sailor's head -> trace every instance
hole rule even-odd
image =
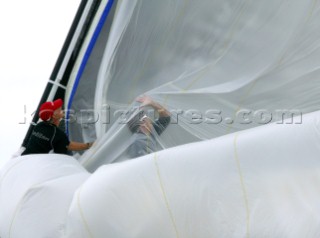
[[[145,134],[149,134],[152,131],[153,127],[152,123],[152,119],[147,116],[145,111],[141,110],[141,111],[131,119],[129,120],[128,125],[129,128],[132,133],[141,132]]]
[[[58,100],[43,103],[40,107],[39,112],[39,117],[44,121],[48,121],[52,119],[60,119],[64,117],[64,114],[62,108],[63,103],[62,99],[56,99]]]
[[[139,124],[140,124],[139,126],[139,130],[145,134],[150,134],[153,128],[153,126],[151,118],[150,118],[146,115],[145,115],[140,119]]]

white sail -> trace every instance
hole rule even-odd
[[[312,1],[255,1],[169,1],[122,1],[113,20],[109,39],[106,44],[98,75],[95,93],[94,122],[83,126],[97,132],[99,146],[82,157],[81,161],[91,172],[103,164],[127,159],[122,153],[131,142],[131,134],[124,124],[125,111],[129,112],[138,105],[134,101],[136,97],[142,94],[148,94],[172,111],[172,123],[159,139],[162,149],[184,144],[213,138],[277,121],[282,121],[283,117],[291,117],[318,110],[319,100],[317,89],[320,84],[319,75],[319,38],[317,21],[319,5]]]
[[[73,65],[65,63],[60,73],[69,79],[65,96],[65,106],[68,111],[66,125],[70,140],[95,141],[92,148],[80,156],[79,162],[70,156],[48,155],[32,155],[15,158],[2,169],[0,175],[0,237],[99,237],[126,238],[173,237],[177,238],[246,237],[320,237],[320,207],[318,202],[320,187],[319,132],[320,42],[320,4],[314,0],[263,0],[259,1],[213,0],[192,1],[188,0],[104,0],[92,8],[98,1],[87,1],[84,16],[94,13],[89,25],[82,17],[77,34],[83,37],[82,44],[72,44],[72,50],[78,49]],[[145,93],[171,111],[171,122],[165,131],[155,138],[159,146],[152,154],[130,160],[126,151],[135,138],[126,123],[140,105],[135,99]]]
[[[158,238],[167,237],[201,238],[222,237],[287,237],[294,238],[319,236],[320,206],[318,199],[320,180],[319,170],[320,162],[318,155],[320,147],[313,144],[320,139],[319,130],[313,130],[319,127],[320,113],[306,115],[304,124],[297,126],[288,125],[282,126],[274,124],[224,136],[219,138],[174,148],[123,163],[102,166],[91,176],[75,194],[68,218],[67,237],[126,237],[143,238],[154,237]]]
[[[319,237],[320,207],[318,199],[320,180],[319,170],[320,162],[318,158],[320,147],[315,145],[320,138],[319,126],[320,122],[320,113],[306,114],[304,124],[294,126],[273,124],[227,135],[214,139],[173,148],[125,162],[101,166],[97,171],[90,175],[71,157],[56,155],[31,155],[16,159],[9,164],[2,172],[1,181],[0,205],[2,209],[0,220],[1,232],[2,237],[73,237],[130,237],[134,238],[163,237],[292,237]]]

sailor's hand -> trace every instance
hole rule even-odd
[[[154,102],[150,96],[147,95],[143,95],[139,97],[136,99],[136,101],[141,103],[140,107],[149,106],[153,104]]]
[[[86,143],[87,147],[87,149],[91,148],[94,142],[90,142],[92,143]]]

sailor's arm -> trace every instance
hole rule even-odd
[[[68,150],[73,151],[80,151],[89,149],[92,145],[92,143],[83,143],[71,141],[69,145],[67,147]]]
[[[170,112],[164,107],[160,104],[156,102],[150,97],[146,95],[143,96],[138,98],[137,97],[137,101],[141,103],[141,107],[144,106],[150,106],[154,108],[159,114],[159,117],[168,117],[170,116]]]

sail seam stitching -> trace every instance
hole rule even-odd
[[[167,209],[171,220],[175,231],[176,237],[179,238],[179,234],[176,223],[174,218],[173,213],[170,207],[166,192],[165,191],[163,182],[161,178],[161,175],[159,166],[157,160],[158,160],[157,155],[157,153],[154,153],[154,161],[157,172],[157,174],[159,181],[161,190],[165,203]]]
[[[88,223],[85,218],[83,211],[80,204],[80,196],[82,188],[83,187],[81,187],[78,193],[77,199],[77,203],[80,213],[82,220],[88,233],[91,238],[95,237],[93,236],[88,224]]]
[[[241,187],[242,192],[243,194],[244,202],[246,213],[246,237],[249,238],[250,238],[250,214],[249,205],[248,196],[245,185],[244,178],[241,168],[240,160],[239,157],[237,144],[238,142],[238,138],[239,134],[236,134],[234,138],[234,157],[236,164],[239,176]]]

